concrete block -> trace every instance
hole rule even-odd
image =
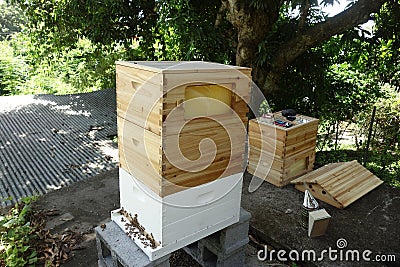
[[[223,267],[230,266],[228,267],[244,266],[245,262],[245,246],[248,242],[248,236],[249,222],[251,217],[250,213],[241,208],[240,221],[232,225],[207,237],[189,245],[183,248],[185,252],[192,256],[198,263],[205,267]]]
[[[239,222],[227,227],[222,230],[215,233],[199,241],[199,242],[205,246],[215,254],[229,254],[247,244],[249,240],[248,237],[249,225],[251,214],[242,208],[241,209]]]
[[[121,266],[128,267],[169,267],[169,254],[163,257],[154,261],[150,261],[147,255],[136,245],[134,241],[130,239],[120,227],[113,222],[105,223],[105,228],[97,227],[95,228],[97,249],[99,260],[99,266],[110,267],[117,267]]]
[[[214,253],[206,247],[196,242],[198,246],[187,246],[183,248],[185,252],[194,258],[198,263],[204,267],[240,267],[244,266],[245,262],[245,246],[238,249],[229,254],[216,254]]]
[[[199,242],[198,241],[182,248],[183,250],[193,258],[197,260],[200,256]]]
[[[101,267],[113,267],[113,260],[111,256],[108,256],[108,257],[101,259],[98,260],[98,266]]]

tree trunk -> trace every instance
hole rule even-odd
[[[279,11],[282,1],[278,0],[268,1],[265,8],[257,8],[253,7],[248,3],[251,1],[239,0],[223,0],[222,2],[228,12],[227,18],[238,31],[238,41],[236,57],[236,65],[250,67],[254,70],[252,71],[253,81],[257,84],[262,84],[264,80],[262,80],[265,75],[261,68],[256,65],[256,61],[258,52],[258,46],[268,35],[279,16]]]
[[[238,44],[236,58],[236,65],[252,67],[253,69],[252,75],[255,82],[263,91],[266,94],[279,90],[279,81],[283,72],[292,62],[310,48],[328,39],[332,36],[342,33],[351,28],[368,21],[371,13],[379,12],[380,7],[388,0],[359,0],[352,6],[339,14],[313,26],[307,27],[300,20],[297,34],[290,40],[282,45],[268,64],[268,69],[264,66],[257,66],[255,63],[257,58],[258,46],[268,35],[279,16],[279,10],[284,1],[268,1],[268,7],[255,9],[243,0],[222,0],[222,2],[228,12],[228,20],[238,29]],[[305,6],[305,12],[309,7]],[[300,18],[304,19],[304,14]]]

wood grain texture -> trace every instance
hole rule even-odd
[[[304,183],[306,183],[307,188],[314,189],[312,192],[315,197],[327,203],[339,208],[344,208],[363,196],[384,182],[374,175],[355,160],[354,161],[329,164],[322,167],[306,175],[300,177],[292,181],[291,183],[296,184],[297,189],[304,191]]]
[[[285,186],[292,180],[299,176],[312,170],[315,159],[315,152],[318,123],[318,119],[313,118],[301,115],[297,115],[298,118],[306,119],[308,122],[303,123],[293,122],[294,126],[287,128],[260,122],[256,119],[250,120],[248,139],[249,143],[248,166],[248,172],[269,182],[279,187]],[[286,121],[279,113],[274,113],[275,119],[280,119]]]
[[[117,103],[118,125],[118,140],[121,168],[129,172],[159,195],[164,196],[212,181],[216,179],[243,172],[248,107],[246,103],[250,99],[251,76],[251,69],[248,68],[191,62],[122,62],[117,62]],[[223,87],[229,90],[231,109],[227,112],[210,116],[191,119],[185,116],[185,106],[190,102],[185,98],[186,88],[196,85],[214,85],[209,88]],[[201,141],[208,138],[216,145],[204,147],[200,155],[199,145]],[[212,162],[207,168],[200,168],[208,161]],[[191,165],[189,161],[195,161],[197,165]],[[197,167],[202,170],[193,171]]]

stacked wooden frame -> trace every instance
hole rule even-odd
[[[246,103],[250,98],[251,78],[251,69],[204,62],[117,62],[117,92],[118,138],[120,165],[120,192],[122,209],[112,212],[112,219],[124,229],[127,219],[146,229],[141,236],[149,241],[134,240],[152,260],[239,221],[240,200],[244,159],[248,107]]]

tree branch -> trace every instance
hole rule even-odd
[[[222,2],[217,14],[217,15],[214,26],[215,26],[215,28],[219,27],[219,26],[224,18],[224,12],[225,14],[227,7],[226,9],[226,4],[223,2]]]
[[[379,12],[380,8],[387,0],[360,0],[353,5],[353,6],[333,17],[329,18],[325,21],[300,31],[292,40],[290,40],[283,45],[271,60],[271,68],[267,75],[263,85],[263,89],[265,92],[269,92],[279,89],[275,86],[286,66],[293,62],[296,58],[312,47],[319,43],[328,39],[332,36],[342,33],[351,28],[357,25],[364,23],[368,21],[371,13]]]
[[[311,6],[310,2],[309,0],[305,0],[305,1],[302,5],[300,9],[300,12],[298,26],[300,30],[301,28],[301,31],[304,27],[305,26],[308,13]]]

